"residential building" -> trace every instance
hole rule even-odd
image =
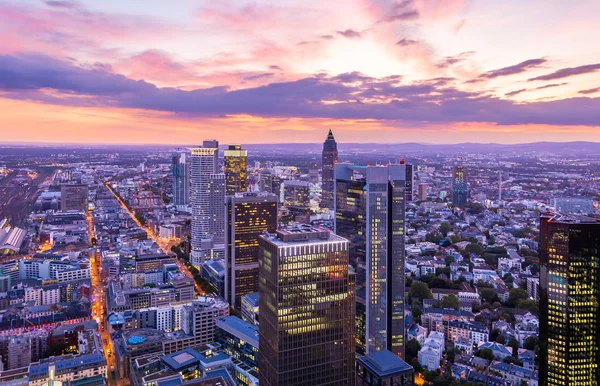
[[[88,186],[81,184],[77,185],[73,184],[62,184],[61,187],[61,210],[66,211],[70,211],[74,210],[81,211],[87,211],[88,207]]]

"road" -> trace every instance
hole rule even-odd
[[[153,230],[143,225],[135,216],[135,215],[120,198],[109,184],[105,182],[104,184],[110,193],[111,192],[117,201],[121,206],[129,215],[136,224],[138,226],[146,232],[149,238],[155,242],[161,249],[164,254],[172,254],[171,248],[175,242],[173,241],[166,241],[158,236]],[[197,294],[204,295],[205,293],[195,281],[193,275],[183,263],[178,259],[176,259],[178,266],[182,273],[195,282],[195,289]]]

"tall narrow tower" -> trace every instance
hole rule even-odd
[[[189,204],[190,186],[190,166],[188,154],[183,150],[178,150],[173,154],[172,161],[172,175],[173,183],[172,187],[173,197],[173,203],[176,205],[180,205],[184,206]]]
[[[389,165],[385,167],[338,164],[335,168],[335,233],[350,240],[349,260],[356,271],[357,300],[356,309],[356,352],[361,355],[384,350],[392,351],[396,356],[404,358],[404,276],[405,256],[404,247],[406,184],[406,165],[401,164]]]
[[[453,167],[452,172],[452,201],[453,205],[463,208],[467,204],[468,198],[468,193],[467,173],[464,165],[460,164]]]
[[[334,181],[334,166],[338,161],[338,155],[337,144],[330,129],[328,135],[323,145],[322,160],[322,191],[321,208],[326,208],[333,209]]]
[[[245,192],[247,188],[247,150],[243,150],[240,145],[230,145],[224,152],[224,170],[226,178],[226,192],[228,196],[238,192]]]
[[[201,265],[205,260],[224,256],[225,222],[225,175],[219,172],[218,151],[218,141],[214,140],[204,141],[202,147],[192,149],[191,179],[192,225],[192,263],[197,266]]]

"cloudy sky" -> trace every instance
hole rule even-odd
[[[427,142],[432,143],[491,142],[506,143],[583,140],[600,141],[600,2],[593,0],[254,0],[127,0],[82,0],[76,1],[0,0],[0,141],[198,144],[204,138],[218,138],[222,143],[320,142],[331,127],[340,142]]]

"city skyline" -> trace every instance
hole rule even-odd
[[[290,137],[296,142],[320,142],[323,131],[332,129],[340,143],[371,142],[375,133],[391,142],[420,142],[445,143],[478,142],[519,143],[537,141],[599,140],[600,51],[589,38],[600,4],[585,0],[574,5],[558,1],[504,2],[500,5],[482,1],[395,1],[353,0],[345,2],[289,1],[276,4],[235,0],[219,3],[183,1],[167,8],[159,1],[146,2],[144,7],[112,1],[85,3],[77,1],[24,1],[0,4],[2,42],[0,46],[0,124],[3,128],[3,142],[183,143],[182,136],[195,144],[219,131],[221,142],[237,143],[242,135],[248,143],[266,143]]]

